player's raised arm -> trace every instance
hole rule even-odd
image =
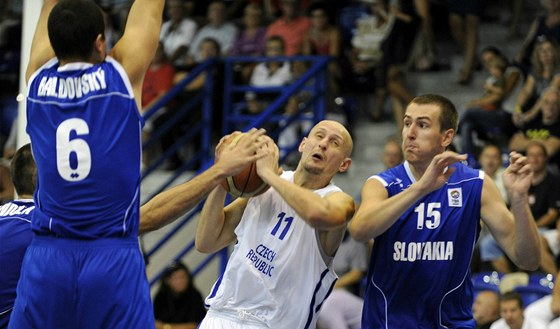
[[[165,0],[135,0],[132,5],[128,17],[123,35],[109,54],[122,64],[126,71],[134,89],[137,99],[139,96],[144,75],[157,49],[162,22],[164,4]]]
[[[58,1],[59,0],[44,0],[43,4],[37,24],[32,42],[30,55],[25,78],[27,82],[32,74],[49,60],[55,56],[54,52],[51,46],[48,34],[47,22],[51,11]]]

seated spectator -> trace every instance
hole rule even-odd
[[[279,36],[285,41],[285,55],[290,56],[302,53],[302,48],[304,37],[307,33],[310,27],[310,22],[308,18],[298,14],[297,0],[282,0],[282,16],[268,26],[266,37],[268,38],[272,36]]]
[[[174,81],[175,70],[172,64],[168,61],[163,48],[163,44],[160,42],[153,59],[145,75],[142,88],[142,107],[141,111],[144,112],[152,106],[172,88]],[[165,113],[166,109],[162,109],[155,115],[148,119],[144,127],[142,137],[144,142],[148,139],[152,131],[155,118],[159,115]],[[151,147],[143,152],[143,164],[148,166],[158,152],[157,147]]]
[[[511,64],[510,62],[500,49],[493,46],[487,46],[481,52],[481,62],[488,70],[489,63],[496,58],[501,58],[508,63],[504,75],[505,80],[503,88],[503,100],[504,104],[503,108],[507,110],[515,108],[515,100],[510,96],[519,92],[522,84],[523,74],[520,68],[516,65]]]
[[[175,98],[169,104],[165,112],[154,120],[154,126],[159,127],[175,116],[178,110],[196,94],[200,92],[205,86],[208,72],[204,71],[195,77],[193,81],[186,85],[184,90]],[[201,120],[203,108],[200,106],[190,112],[188,117],[181,117],[168,133],[162,137],[161,141],[162,147],[165,150],[169,148],[190,129],[195,124]],[[175,83],[179,83],[189,75],[189,72],[199,64],[211,58],[221,58],[221,52],[219,44],[215,39],[207,38],[200,43],[198,53],[199,62],[190,63],[181,70],[177,71],[174,77]],[[170,170],[174,170],[180,167],[199,147],[199,140],[195,137],[192,142],[182,147],[180,152],[176,153],[170,158],[166,164],[165,169]],[[218,135],[221,133],[222,109],[222,97],[213,97],[212,111],[212,123],[213,127],[212,132]],[[217,64],[210,70],[213,80],[214,93],[217,93],[223,85],[223,70],[221,65]]]
[[[254,3],[245,6],[243,18],[244,27],[237,36],[228,55],[231,56],[262,56],[265,54],[266,28],[262,26],[262,8]],[[249,80],[255,63],[244,63],[238,67],[242,83],[247,83]]]
[[[178,261],[170,265],[165,271],[162,276],[160,286],[155,296],[153,304],[156,329],[168,329],[172,328],[195,329],[205,316],[206,312],[204,305],[202,296],[194,285],[193,278],[188,268],[182,263]]]
[[[273,61],[268,61],[256,65],[252,73],[249,84],[256,87],[264,87],[281,86],[289,84],[292,80],[291,66],[289,62]],[[249,112],[255,114],[261,112],[276,95],[266,96],[262,94],[258,96],[254,93],[248,92],[245,97],[247,102],[247,108]],[[268,37],[265,43],[265,56],[270,57],[285,56],[285,46],[284,39],[279,36],[271,36],[273,37]]]
[[[507,65],[506,61],[500,57],[494,57],[487,65],[489,75],[483,86],[483,92],[482,96],[470,101],[460,120],[460,131],[462,148],[461,152],[469,154],[471,158],[476,157],[477,153],[473,134],[476,133],[479,138],[490,139],[495,143],[505,146],[511,135],[514,127],[511,123],[511,114],[503,109],[502,104],[505,95],[504,90],[506,81],[505,72]]]
[[[560,1],[556,0],[540,1],[546,12],[539,15],[533,22],[523,42],[520,50],[516,56],[516,62],[523,70],[525,74],[532,69],[532,61],[531,57],[535,47],[538,42],[539,37],[543,36],[547,38],[555,40],[558,43],[560,43]]]
[[[559,329],[560,327],[560,271],[556,275],[555,282],[552,294],[543,297],[527,306],[524,313],[529,318],[535,319],[545,323],[549,324],[548,329]]]
[[[393,138],[389,138],[386,142],[383,149],[382,157],[382,161],[385,168],[386,169],[392,168],[398,165],[403,162],[404,158],[402,151],[402,147],[399,140]]]
[[[531,211],[539,229],[541,236],[541,255],[540,270],[545,273],[557,273],[557,268],[552,250],[558,250],[558,243],[555,235],[556,231],[556,223],[558,216],[558,209],[560,205],[560,198],[557,192],[557,188],[560,184],[559,178],[547,170],[547,162],[546,151],[543,145],[538,142],[532,142],[527,149],[527,159],[533,171],[533,175],[531,185],[528,192],[528,198]],[[498,248],[496,241],[489,235],[481,239],[480,249],[481,257],[484,261],[490,261],[492,262],[505,257],[504,252]],[[506,270],[495,268],[503,273]]]
[[[523,312],[523,302],[520,294],[513,291],[502,294],[500,301],[500,312],[501,318],[493,323],[490,327],[490,329],[546,329],[546,324],[543,323],[537,320],[526,317]]]
[[[265,52],[265,40],[266,28],[262,26],[262,8],[256,4],[249,4],[244,8],[243,23],[243,29],[238,34],[234,41],[233,45],[228,54],[230,56],[262,56]]]
[[[560,88],[560,75],[557,74],[560,72],[560,57],[558,51],[558,44],[554,40],[543,37],[538,39],[532,55],[532,67],[527,76],[524,84],[517,97],[514,113],[520,113],[525,112],[530,109],[540,97],[542,93],[551,83]]]
[[[476,329],[489,329],[494,322],[500,318],[500,298],[499,294],[495,291],[491,290],[480,291],[476,296],[472,308],[473,317],[476,323]]]
[[[163,23],[160,34],[160,39],[163,44],[166,56],[173,65],[178,66],[185,65],[189,48],[189,46],[193,40],[195,33],[197,29],[197,25],[195,21],[187,17],[183,1],[181,0],[167,0],[166,11],[169,18],[170,19]]]
[[[338,27],[330,24],[326,7],[321,3],[312,4],[309,10],[309,15],[311,23],[310,29],[304,37],[303,44],[303,55],[317,55],[330,56],[331,60],[328,66],[328,108],[335,104],[333,100],[339,92],[338,81],[342,75],[338,63],[341,48],[341,35]]]
[[[391,31],[395,20],[394,16],[385,0],[362,0],[362,2],[370,4],[371,13],[356,20],[356,31],[352,38],[351,43],[352,47],[350,52],[344,54],[341,64],[341,69],[343,73],[341,88],[343,92],[358,93],[365,95],[369,95],[374,94],[375,103],[372,110],[370,110],[368,98],[365,100],[366,104],[360,107],[366,109],[373,121],[380,121],[387,95],[387,76],[386,67],[382,65],[383,53],[383,43],[389,35]]]
[[[509,148],[514,151],[525,152],[529,144],[533,141],[538,140],[545,146],[547,155],[554,160],[552,160],[555,164],[560,148],[560,90],[554,87],[545,90],[537,103],[528,112],[522,113],[514,113],[512,118],[513,122],[519,131],[513,135],[509,143]]]
[[[200,59],[198,51],[203,40],[211,38],[217,41],[223,54],[228,53],[231,49],[238,32],[237,27],[232,23],[226,21],[226,11],[225,2],[218,0],[213,0],[208,7],[207,16],[208,24],[202,27],[195,35],[189,50],[189,55],[191,58],[190,62],[199,62]]]
[[[367,244],[358,242],[352,239],[347,231],[333,261],[333,268],[339,277],[330,296],[324,302],[319,314],[317,323],[320,329],[339,329],[344,328],[353,329],[357,329],[361,328],[361,320],[363,303],[363,299],[357,295],[359,286],[367,269],[368,248]]]

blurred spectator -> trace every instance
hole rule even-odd
[[[543,5],[545,12],[537,17],[533,22],[527,34],[520,50],[515,59],[526,74],[530,72],[532,68],[532,56],[534,49],[540,38],[544,37],[555,41],[555,43],[560,43],[560,0],[544,0],[539,2]]]
[[[174,83],[175,70],[173,66],[167,58],[163,49],[163,44],[160,42],[154,57],[145,75],[142,90],[142,113],[153,105],[171,89]],[[166,108],[160,110],[153,116],[148,119],[144,127],[142,136],[143,142],[147,141],[153,129],[154,120],[160,115],[166,112]],[[154,158],[158,152],[158,147],[151,147],[143,151],[143,164],[148,165]]]
[[[473,72],[476,66],[476,58],[478,43],[478,36],[479,22],[483,9],[484,2],[481,0],[451,0],[449,3],[449,23],[452,34],[458,45],[462,48],[464,60],[460,73],[458,82],[463,85],[468,85],[471,81]]]
[[[560,71],[560,59],[557,42],[552,39],[545,37],[539,37],[532,54],[532,67],[530,72],[527,76],[523,87],[517,97],[514,113],[520,113],[529,110],[539,98],[544,90],[553,82],[556,86],[560,87],[560,76],[557,75]]]
[[[226,21],[226,7],[223,1],[218,0],[214,0],[209,4],[207,14],[208,24],[202,27],[195,35],[189,50],[189,54],[191,58],[191,62],[201,62],[200,53],[198,53],[202,41],[206,39],[211,38],[217,41],[220,47],[221,53],[226,54],[229,52],[232,47],[238,32],[237,27],[232,23]]]
[[[166,4],[166,12],[169,19],[163,23],[160,35],[160,39],[163,44],[163,48],[168,59],[173,65],[178,66],[185,65],[186,63],[189,46],[192,42],[197,29],[197,25],[196,22],[187,16],[185,6],[182,0],[168,0]]]
[[[472,307],[473,317],[476,323],[476,329],[489,329],[492,324],[493,323],[500,318],[500,298],[499,294],[495,291],[489,290],[485,290],[479,292],[476,296]]]
[[[182,263],[178,261],[170,265],[165,271],[162,276],[160,286],[154,298],[154,313],[156,329],[168,329],[172,328],[191,329],[196,329],[206,314],[202,296],[194,285],[192,274],[188,268]]]
[[[560,272],[558,272],[555,277],[555,282],[552,293],[537,300],[526,307],[525,311],[525,315],[530,318],[549,324],[548,329],[560,329]]]
[[[232,47],[228,54],[231,56],[260,56],[264,55],[265,38],[266,28],[262,26],[262,8],[255,4],[249,4],[244,8],[243,23],[243,28],[239,33],[235,39]]]
[[[560,90],[554,87],[550,87],[543,92],[539,100],[530,111],[523,113],[516,112],[513,116],[513,122],[520,130],[510,139],[509,148],[516,151],[524,152],[531,141],[538,140],[543,143],[550,158],[554,161],[560,149]]]
[[[510,63],[510,62],[499,48],[492,46],[486,46],[481,52],[481,61],[485,68],[488,69],[489,63],[496,58],[501,58],[508,64],[504,74],[505,82],[503,88],[503,100],[504,106],[502,107],[510,112],[515,106],[515,101],[511,95],[513,94],[517,95],[522,85],[521,82],[524,76],[519,67]]]
[[[310,20],[306,17],[299,15],[297,4],[298,0],[281,0],[282,6],[282,16],[269,25],[266,33],[266,37],[279,36],[284,40],[285,46],[285,55],[290,56],[302,53],[302,48],[304,37],[307,33],[310,27]]]
[[[243,29],[238,34],[228,55],[233,56],[263,56],[265,53],[266,28],[262,26],[262,10],[259,5],[252,3],[245,7],[243,18]],[[244,63],[235,67],[239,71],[240,77],[242,83],[247,83],[249,80],[253,69],[255,65],[254,63]]]
[[[542,323],[537,320],[529,318],[524,316],[523,311],[524,308],[522,299],[520,294],[513,291],[502,294],[500,301],[500,311],[501,319],[497,320],[491,325],[490,329],[546,329],[546,324]]]
[[[406,65],[410,57],[413,45],[418,35],[418,31],[429,18],[428,11],[428,4],[427,0],[400,0],[391,2],[390,9],[395,18],[394,24],[389,35],[384,43],[383,50],[383,66],[387,67],[387,73],[386,78],[387,90],[390,96],[394,120],[397,127],[397,131],[401,131],[403,127],[404,112],[407,105],[412,100],[413,96],[406,86]],[[378,115],[374,111],[374,117]]]
[[[263,87],[280,86],[289,84],[292,80],[291,66],[289,62],[277,61],[270,61],[257,64],[252,73],[250,80],[250,86]],[[252,92],[248,92],[246,95],[247,107],[248,111],[253,114],[260,113],[277,94],[266,95],[262,94],[258,96]],[[285,53],[285,44],[283,39],[279,36],[267,37],[265,44],[265,56],[272,57],[283,56]]]
[[[399,140],[395,138],[389,138],[386,142],[383,149],[382,158],[383,165],[385,166],[385,169],[393,168],[403,162],[404,158],[401,145]]]
[[[323,3],[312,4],[309,10],[309,15],[311,24],[310,28],[304,38],[302,51],[304,55],[317,55],[330,56],[331,60],[328,67],[328,105],[335,105],[333,100],[339,92],[338,81],[342,75],[338,64],[341,48],[341,36],[338,27],[330,24],[327,10]]]
[[[556,222],[559,214],[560,198],[556,187],[560,185],[559,178],[547,170],[547,160],[546,151],[543,145],[538,142],[531,142],[527,149],[527,159],[533,171],[533,175],[531,184],[528,194],[528,202],[533,216],[539,229],[541,244],[541,253],[540,270],[546,273],[557,273],[557,268],[553,254],[552,249],[558,250],[558,246],[556,231]],[[502,272],[509,272],[504,261],[505,255],[490,234],[481,239],[480,246],[481,257],[483,261],[490,261],[495,266],[495,270]]]
[[[144,111],[152,105],[164,95],[173,85],[174,81],[175,69],[166,56],[162,42],[160,42],[155,55],[146,73],[143,84],[142,93],[142,110]]]
[[[462,114],[460,121],[461,152],[469,154],[472,159],[478,154],[473,134],[476,133],[480,139],[489,139],[496,143],[505,149],[508,141],[514,130],[510,113],[503,109],[502,104],[505,95],[504,90],[506,81],[505,72],[507,67],[507,63],[503,58],[496,56],[488,62],[487,67],[489,74],[488,78],[484,81],[482,96],[470,101],[467,105],[467,109]]]
[[[386,0],[361,0],[369,5],[371,13],[356,20],[356,31],[351,40],[352,47],[350,52],[345,54],[341,63],[342,71],[343,75],[341,85],[342,91],[346,93],[358,93],[366,96],[361,98],[362,103],[366,103],[360,107],[365,108],[373,121],[380,121],[387,94],[387,74],[386,67],[382,63],[384,53],[383,44],[391,32],[395,21],[395,15],[390,11]],[[369,102],[369,96],[374,94],[374,102],[373,109],[370,109]]]

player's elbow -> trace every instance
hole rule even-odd
[[[198,252],[206,254],[209,254],[214,252],[212,246],[213,245],[209,243],[205,243],[202,239],[196,238],[195,241],[195,248]]]

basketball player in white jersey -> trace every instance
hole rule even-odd
[[[210,194],[204,206],[197,229],[196,246],[199,251],[207,253],[215,252],[231,244],[235,244],[224,274],[216,283],[206,301],[209,310],[199,329],[264,328],[315,328],[318,311],[332,289],[337,278],[332,268],[332,259],[344,235],[347,222],[354,214],[354,202],[351,196],[343,192],[330,181],[339,172],[346,172],[351,164],[350,156],[353,144],[350,134],[342,125],[333,121],[322,121],[313,127],[308,136],[301,141],[299,148],[302,156],[295,171],[290,171],[278,176],[278,148],[271,139],[257,151],[262,157],[257,162],[257,173],[271,188],[264,193],[250,199],[240,198],[224,208],[226,193],[222,187],[215,188]]]

